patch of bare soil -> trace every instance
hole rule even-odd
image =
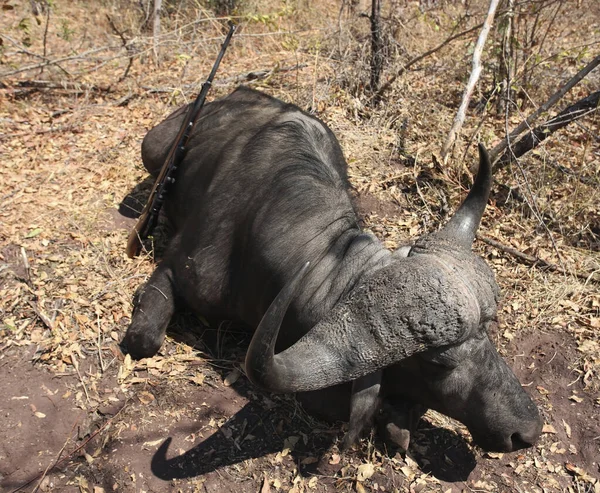
[[[58,376],[44,368],[32,364],[31,360],[34,347],[5,351],[0,356],[0,380],[2,384],[2,401],[0,408],[2,423],[0,430],[0,488],[4,491],[10,491],[25,483],[50,465],[60,460],[60,450],[73,448],[79,439],[79,433],[85,424],[86,411],[77,406],[74,397],[75,389],[78,379],[72,375]],[[43,483],[44,491],[63,489],[67,480],[65,474],[57,473]],[[31,483],[35,487],[40,480]]]

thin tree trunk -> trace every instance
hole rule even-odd
[[[554,132],[583,117],[597,110],[600,99],[600,91],[596,91],[566,108],[553,118],[533,129],[525,135],[517,142],[504,152],[497,162],[496,167],[502,167],[512,160],[520,157],[536,147]]]
[[[162,0],[154,0],[153,9],[153,49],[155,61],[158,66],[159,62],[159,50],[158,41],[160,34],[161,25],[160,20],[160,13],[162,4]]]
[[[448,136],[442,148],[441,155],[444,162],[447,162],[448,153],[463,125],[469,102],[476,84],[479,78],[482,69],[481,62],[481,55],[489,32],[493,22],[494,17],[499,1],[500,0],[491,0],[487,16],[480,34],[473,54],[472,71],[463,95],[462,101]]]
[[[497,100],[497,112],[499,115],[505,113],[506,108],[509,104],[508,97],[509,92],[508,87],[513,77],[514,64],[513,61],[513,32],[514,0],[507,0],[507,13],[501,25],[502,35],[502,43],[499,57],[498,80],[503,87]]]
[[[370,18],[371,28],[371,43],[372,47],[371,62],[370,92],[375,93],[378,89],[384,60],[383,57],[383,45],[381,33],[381,25],[380,21],[381,13],[381,4],[380,0],[372,0],[372,9]]]

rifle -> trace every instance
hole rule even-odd
[[[235,24],[230,24],[229,31],[222,45],[219,53],[210,73],[194,103],[190,105],[176,137],[151,191],[149,198],[134,228],[129,236],[126,249],[128,257],[132,258],[138,254],[142,246],[142,241],[147,238],[156,225],[159,213],[165,199],[168,187],[176,181],[174,175],[185,154],[185,148],[191,132],[202,108],[211,85],[223,57],[235,30]]]

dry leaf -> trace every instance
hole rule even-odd
[[[161,442],[162,444],[163,439],[159,439],[157,440],[145,442],[144,441],[143,446],[153,447],[159,445]]]
[[[294,450],[294,449],[300,438],[299,436],[290,436],[284,440],[284,449],[289,449],[290,451]]]
[[[262,486],[260,492],[261,493],[270,493],[271,491],[270,483],[268,478],[266,474],[265,475]]]
[[[201,386],[204,384],[205,376],[204,374],[200,373],[192,377],[190,377],[190,381],[197,384],[197,385]]]
[[[570,396],[569,399],[575,402],[579,403],[583,402],[584,399],[574,394]]]
[[[339,454],[333,454],[331,457],[330,461],[329,459],[329,464],[334,465],[336,465],[340,463],[341,457]]]
[[[555,434],[557,433],[553,425],[549,424],[544,424],[542,429],[542,433],[548,433]]]
[[[563,419],[562,422],[566,432],[568,438],[571,438],[571,434],[572,434],[570,425]]]
[[[241,372],[237,369],[233,369],[225,378],[224,381],[224,385],[226,386],[230,386],[234,384],[239,378],[241,376]]]
[[[153,394],[147,391],[143,391],[138,394],[138,398],[142,404],[147,405],[153,401],[155,400],[155,398]]]
[[[358,467],[357,472],[357,481],[364,481],[369,478],[374,474],[375,470],[374,466],[373,464],[369,462],[369,463],[362,464]]]
[[[44,413],[37,411],[33,413],[35,414],[34,415],[39,418],[44,418],[47,416]]]

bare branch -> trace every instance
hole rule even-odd
[[[382,96],[392,85],[396,80],[400,77],[413,65],[425,58],[437,52],[450,43],[455,40],[465,36],[482,27],[484,23],[482,23],[449,37],[441,43],[432,49],[425,52],[413,58],[403,65],[399,71],[394,75],[372,96],[371,100],[380,100]]]
[[[518,158],[536,147],[554,132],[577,120],[582,118],[597,110],[600,99],[600,91],[596,91],[566,108],[557,115],[551,119],[533,129],[522,137],[516,144],[511,145],[497,161],[496,166],[501,167],[508,163],[512,159]]]
[[[480,75],[482,69],[481,62],[481,55],[489,32],[491,28],[499,0],[491,0],[487,16],[485,20],[473,53],[472,70],[471,74],[463,95],[462,101],[453,123],[452,127],[444,144],[441,153],[442,158],[446,163],[449,150],[454,143],[456,136],[460,131],[464,122],[467,108],[472,94]]]
[[[598,55],[557,91],[543,104],[533,113],[528,117],[503,140],[495,147],[490,152],[490,158],[493,164],[498,160],[498,156],[505,151],[510,142],[520,135],[521,133],[530,128],[532,123],[543,113],[547,111],[559,101],[565,94],[582,80],[589,73],[600,64],[600,55]]]
[[[600,283],[600,279],[594,277],[595,271],[589,274],[585,274],[578,272],[569,272],[564,268],[556,264],[548,262],[540,257],[533,256],[520,251],[514,248],[503,244],[496,240],[477,233],[477,239],[514,257],[526,264],[541,268],[549,271],[556,272],[566,275],[570,274],[586,282]]]

